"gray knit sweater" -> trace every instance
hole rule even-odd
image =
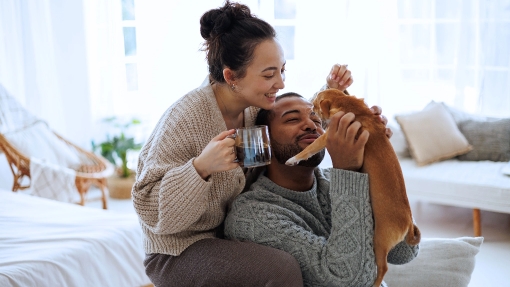
[[[134,206],[139,218],[143,235],[145,253],[158,253],[172,255],[178,255],[193,243],[201,239],[216,237],[215,230],[224,220],[228,206],[243,189],[246,181],[244,172],[241,167],[228,171],[212,174],[206,182],[201,178],[193,165],[193,161],[202,151],[211,139],[227,129],[209,81],[207,78],[202,85],[181,98],[167,109],[141,151],[137,171],[137,177],[132,192]],[[253,126],[258,109],[254,108],[247,108],[244,113],[244,126]]]
[[[304,192],[297,192],[280,187],[263,175],[251,186],[250,190],[238,196],[232,205],[225,222],[225,234],[228,238],[251,241],[283,250],[293,255],[298,261],[301,267],[305,286],[372,286],[376,275],[376,268],[373,249],[373,220],[368,187],[368,176],[365,174],[336,169],[317,169],[315,171],[315,181],[311,190]],[[419,246],[412,247],[401,241],[388,255],[388,262],[394,264],[404,264],[415,258],[419,250]]]

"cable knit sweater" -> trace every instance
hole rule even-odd
[[[301,267],[305,286],[372,286],[376,276],[376,268],[373,247],[373,219],[369,196],[368,175],[360,173],[336,169],[322,169],[316,168],[314,186],[309,191],[299,192],[286,189],[277,185],[262,174],[248,191],[238,196],[233,203],[225,221],[225,234],[228,238],[251,241],[283,250],[293,255],[298,261]],[[388,255],[388,262],[394,264],[404,264],[416,258],[420,246],[409,246],[403,241],[393,248]]]
[[[144,236],[143,241],[145,252],[173,255],[178,255],[193,243],[201,239],[215,237],[215,230],[224,220],[228,206],[243,189],[245,185],[245,175],[241,167],[228,171],[212,174],[206,181],[201,178],[192,164],[194,159],[199,155],[211,139],[227,129],[208,77],[201,86],[185,95],[167,109],[141,151],[138,164],[136,181],[132,191],[133,201]],[[244,126],[253,126],[258,109],[254,108],[247,108],[244,113]]]

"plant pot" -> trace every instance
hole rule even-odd
[[[114,175],[107,179],[107,183],[109,191],[109,197],[116,199],[131,199],[131,192],[133,185],[135,182],[135,176],[134,174],[129,177],[125,178]]]

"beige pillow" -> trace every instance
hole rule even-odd
[[[424,286],[431,287],[465,287],[469,284],[475,265],[475,257],[478,252],[483,241],[483,237],[461,237],[459,238],[422,238],[420,245],[420,250],[418,255],[415,259],[408,263],[403,265],[389,265],[387,274],[385,275],[384,280],[389,286],[394,287]]]
[[[452,158],[458,155],[465,154],[473,149],[463,134],[461,133],[454,120],[448,111],[441,103],[431,102],[421,111],[406,115],[397,115],[395,118],[399,124],[406,138],[411,155],[417,164],[421,166],[442,160]]]

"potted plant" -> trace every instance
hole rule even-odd
[[[106,140],[96,145],[94,142],[92,142],[93,150],[100,153],[105,158],[111,162],[116,168],[114,176],[108,178],[108,185],[110,197],[114,198],[125,199],[131,197],[131,189],[135,180],[134,176],[136,172],[128,167],[128,152],[141,149],[142,145],[141,143],[136,143],[135,138],[131,136],[127,136],[126,131],[133,126],[141,123],[138,119],[134,118],[127,121],[122,121],[116,117],[111,117],[103,119],[103,122],[108,124],[115,130],[115,134],[107,133]]]

